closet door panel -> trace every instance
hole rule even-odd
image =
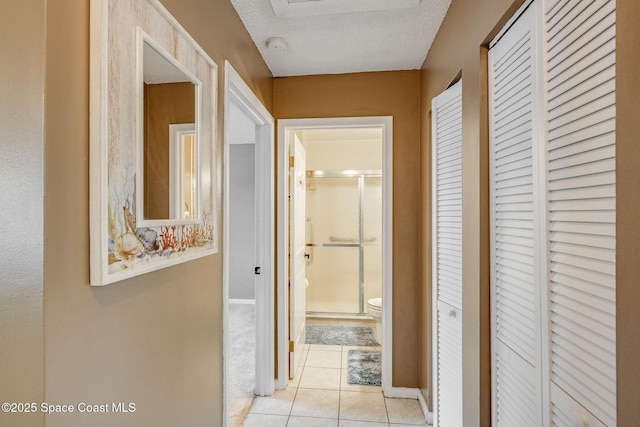
[[[492,273],[491,281],[493,394],[493,423],[497,426],[541,426],[541,418],[539,282],[539,243],[535,237],[540,224],[537,218],[536,179],[533,124],[536,106],[535,49],[533,26],[533,12],[529,7],[489,51],[491,191]]]
[[[434,99],[432,104],[433,132],[432,140],[433,204],[433,259],[434,319],[434,426],[451,427],[462,426],[462,253],[462,124],[461,83],[459,82]]]
[[[545,48],[546,151],[548,292],[551,419],[554,425],[571,425],[588,422],[592,425],[616,426],[615,287],[615,1],[610,0],[568,1],[546,1],[544,22]]]
[[[461,83],[458,83],[434,100],[432,112],[434,119],[434,150],[433,154],[434,184],[434,282],[436,298],[460,310],[462,306],[462,266],[461,262],[462,252],[462,125],[461,102]]]
[[[462,316],[460,310],[441,301],[437,301],[437,327],[439,332],[437,338],[437,367],[438,371],[437,394],[437,425],[442,427],[453,426],[462,426]]]

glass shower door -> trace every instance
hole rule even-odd
[[[309,283],[307,290],[307,311],[319,313],[341,313],[356,314],[360,313],[360,193],[360,184],[359,177],[345,176],[327,176],[319,177],[307,175],[307,218],[306,239],[308,256],[306,270],[306,276]]]

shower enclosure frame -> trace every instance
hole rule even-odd
[[[306,177],[315,179],[328,178],[358,178],[358,193],[359,197],[358,206],[358,237],[355,242],[347,241],[342,242],[338,241],[334,241],[327,243],[306,243],[306,247],[345,248],[350,247],[355,248],[359,248],[359,299],[358,303],[359,309],[359,313],[349,313],[346,315],[362,316],[366,316],[364,296],[365,292],[364,269],[364,251],[366,240],[364,237],[364,204],[365,178],[383,178],[382,170],[307,170]],[[329,317],[339,315],[344,317],[345,313],[322,312],[307,312],[312,315]]]

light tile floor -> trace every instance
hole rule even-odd
[[[417,400],[385,398],[380,386],[363,386],[347,384],[347,355],[349,350],[359,347],[340,346],[312,345],[307,344],[304,349],[302,365],[287,389],[277,391],[270,397],[257,397],[242,426],[277,427],[283,426],[328,427],[398,427],[426,425],[423,413]]]

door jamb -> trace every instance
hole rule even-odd
[[[257,278],[255,293],[256,301],[256,384],[255,391],[257,395],[271,395],[275,389],[274,377],[275,347],[275,332],[274,313],[275,307],[273,274],[275,270],[274,252],[275,230],[275,206],[274,202],[275,188],[273,169],[275,120],[229,62],[225,60],[224,115],[224,142],[223,157],[224,165],[223,210],[223,368],[223,391],[224,397],[223,420],[226,426],[228,422],[227,403],[227,390],[229,351],[228,327],[229,323],[228,309],[229,297],[229,153],[231,135],[229,135],[229,108],[232,101],[257,122],[257,131],[255,147],[256,190],[256,243],[257,253],[256,266],[261,267],[261,274]]]
[[[393,116],[371,116],[367,117],[291,119],[278,120],[278,150],[277,161],[278,187],[277,204],[278,208],[277,223],[278,234],[277,239],[277,288],[278,292],[277,305],[278,340],[277,345],[278,374],[276,380],[276,388],[283,389],[288,386],[288,338],[289,334],[287,281],[288,277],[288,231],[289,221],[287,213],[289,186],[287,178],[288,170],[289,144],[288,133],[293,130],[332,128],[380,127],[383,132],[383,183],[382,187],[383,201],[382,266],[382,295],[384,307],[382,314],[383,340],[382,369],[382,381],[384,394],[390,396],[398,394],[392,385],[392,292],[393,196]]]

